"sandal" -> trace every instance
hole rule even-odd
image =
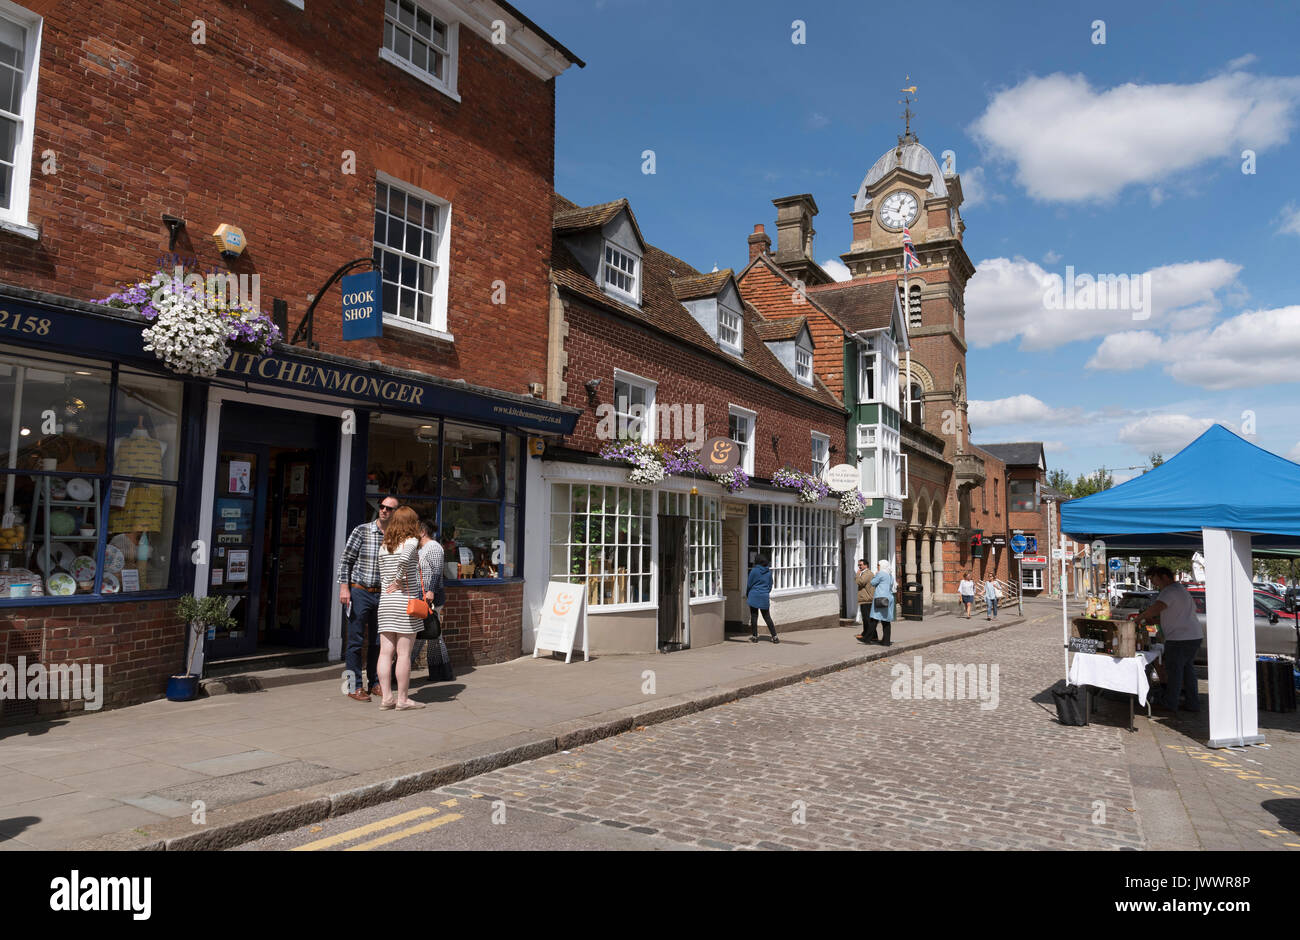
[[[385,710],[390,710],[394,709],[396,704],[394,699],[393,701],[381,702],[380,709]]]
[[[422,709],[427,706],[423,703],[417,702],[409,699],[407,702],[395,706],[396,710],[405,710]]]

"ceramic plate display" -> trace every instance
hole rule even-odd
[[[52,554],[56,559],[56,567],[65,571],[72,572],[77,554],[69,544],[59,544],[54,549]]]
[[[70,574],[59,572],[48,577],[47,584],[49,594],[56,596],[67,596],[76,593],[76,581]]]
[[[77,501],[89,501],[93,498],[94,492],[94,488],[90,482],[81,478],[75,478],[67,482],[66,490],[69,499]]]
[[[79,523],[71,512],[61,510],[49,513],[49,530],[51,535],[61,537],[71,535],[79,529]]]
[[[69,497],[67,487],[64,481],[59,478],[51,482],[51,498],[57,500],[63,500]]]
[[[102,594],[117,594],[120,590],[120,583],[116,575],[107,572],[103,575],[102,582]]]
[[[125,559],[121,550],[115,546],[110,544],[105,547],[105,571],[109,573],[115,573],[120,571],[124,567]],[[108,578],[108,574],[105,574],[105,582]]]
[[[71,571],[77,581],[93,581],[96,571],[96,565],[93,559],[88,556],[83,555],[75,558]]]

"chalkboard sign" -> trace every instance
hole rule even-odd
[[[1104,652],[1105,648],[1105,641],[1094,637],[1070,637],[1068,647],[1070,652],[1094,653],[1092,654]]]

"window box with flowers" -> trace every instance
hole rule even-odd
[[[797,490],[801,502],[814,503],[826,497],[829,492],[829,486],[823,481],[811,475],[785,467],[773,474],[771,481],[774,486]]]

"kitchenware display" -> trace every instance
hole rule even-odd
[[[71,572],[73,568],[77,555],[71,546],[63,543],[53,547],[51,554],[55,561],[56,568]]]
[[[82,478],[75,478],[67,481],[66,490],[69,498],[76,501],[89,501],[93,499],[94,489],[90,482]]]
[[[78,593],[91,593],[94,587],[94,583],[92,579],[91,581],[77,581],[77,585]]]
[[[76,581],[72,576],[64,572],[58,572],[47,577],[47,587],[50,594],[56,596],[67,596],[75,593],[77,588]]]
[[[105,547],[105,572],[112,573],[120,572],[124,566],[125,562],[125,558],[123,552],[116,546],[110,544]],[[108,577],[106,573],[105,580],[106,582]]]
[[[68,492],[66,483],[61,479],[56,479],[51,482],[51,498],[55,500],[64,500],[68,498]]]
[[[103,575],[102,582],[102,594],[117,594],[120,590],[120,583],[116,575],[107,572]]]
[[[79,529],[79,534],[84,538],[93,538],[95,534],[95,529],[92,527],[84,526]]]
[[[94,559],[88,556],[83,555],[75,558],[71,571],[76,580],[81,581],[93,581],[96,571],[96,565]]]
[[[57,537],[66,537],[78,530],[79,526],[78,521],[72,513],[62,510],[58,510],[50,513],[49,518],[49,526],[50,534]]]
[[[25,598],[31,596],[32,586],[31,582],[12,582],[9,586],[9,596],[12,598]]]

